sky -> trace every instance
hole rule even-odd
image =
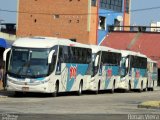
[[[156,6],[156,9],[150,9],[143,11],[131,12],[131,25],[142,25],[149,26],[151,22],[155,22],[160,21],[160,0],[130,0],[132,1],[131,4],[132,4],[131,7],[131,11],[133,11],[139,9],[151,8],[155,8]]]
[[[0,0],[0,9],[5,9],[6,11],[6,9],[9,10],[17,10],[17,0]],[[3,22],[8,23],[12,22],[10,23],[16,23],[16,17],[17,19],[16,14],[16,13],[3,12],[0,10],[0,20],[5,20]]]
[[[131,25],[142,25],[149,26],[151,22],[155,22],[160,21],[160,5],[160,0],[130,0],[132,1],[131,4]],[[0,0],[0,9],[11,10],[17,10],[17,0]],[[16,23],[16,13],[12,13],[4,12],[0,11],[0,20],[3,19],[5,23],[10,23],[8,22],[15,23]],[[135,11],[133,10],[142,9],[149,8],[153,8],[155,7],[159,7],[159,8],[155,9],[151,9],[143,11],[139,10],[141,11]]]

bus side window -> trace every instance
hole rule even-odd
[[[69,59],[68,54],[68,46],[64,46],[63,49],[63,57],[64,61],[63,59],[64,63],[66,63],[70,60],[67,59]]]
[[[58,76],[61,72],[61,62],[62,64],[64,59],[63,58],[63,46],[59,46],[59,52],[57,65],[56,69],[56,73]]]
[[[82,57],[83,53],[82,55],[82,50],[83,49],[79,48],[79,62],[82,63],[83,59],[83,55]]]
[[[63,62],[63,49],[60,45],[59,50],[59,58],[58,56],[59,62]]]
[[[91,63],[91,50],[89,48],[87,51],[87,63]]]
[[[74,48],[73,47],[69,47],[69,51],[68,49],[69,55],[69,63],[74,63]]]

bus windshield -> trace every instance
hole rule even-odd
[[[8,66],[8,71],[9,75],[11,75],[17,77],[21,77],[19,78],[25,77],[30,78],[43,77],[47,76],[49,68],[48,62],[48,58],[49,50],[47,49],[37,49],[19,48],[13,48],[12,51],[10,59],[9,68]]]

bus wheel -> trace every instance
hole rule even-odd
[[[131,90],[131,84],[129,80],[128,88],[128,92],[132,91]]]
[[[153,82],[153,87],[149,90],[154,91],[154,80]]]
[[[148,88],[148,83],[147,81],[146,88],[144,90],[146,93],[149,89]]]
[[[24,94],[22,92],[16,91],[14,93],[14,97],[20,97]]]
[[[98,83],[98,87],[96,92],[94,93],[99,94],[100,90],[100,80]]]
[[[53,97],[57,97],[58,95],[59,89],[59,85],[57,81],[55,87],[55,92],[53,93],[52,94]]]
[[[154,91],[154,88],[150,88],[150,91]]]
[[[112,95],[114,93],[115,89],[115,81],[114,81],[111,91]]]
[[[83,86],[83,82],[81,81],[79,85],[78,95],[80,96],[82,94]]]
[[[140,94],[143,90],[143,82],[141,82],[141,86],[139,90]]]

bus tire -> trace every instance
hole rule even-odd
[[[115,91],[115,82],[114,80],[113,85],[111,91],[112,95]]]
[[[79,88],[77,94],[78,92],[78,96],[80,96],[82,94],[83,86],[83,82],[81,81],[79,85]]]
[[[53,97],[57,97],[58,96],[59,88],[59,82],[57,81],[55,85],[55,92],[53,93],[52,94]]]
[[[16,91],[14,93],[14,97],[20,97],[24,94],[22,92]]]
[[[146,93],[149,89],[148,86],[148,82],[147,80],[146,88],[144,90]]]
[[[154,80],[153,82],[153,87],[149,90],[154,91]]]
[[[143,90],[143,82],[141,82],[141,86],[140,87],[139,92],[140,94]]]
[[[98,94],[99,94],[100,90],[100,82],[99,80],[97,89],[95,93]]]
[[[131,82],[129,80],[128,87],[128,92],[132,91],[131,90]]]
[[[154,91],[154,90],[153,86],[151,89],[150,87],[150,91]]]

